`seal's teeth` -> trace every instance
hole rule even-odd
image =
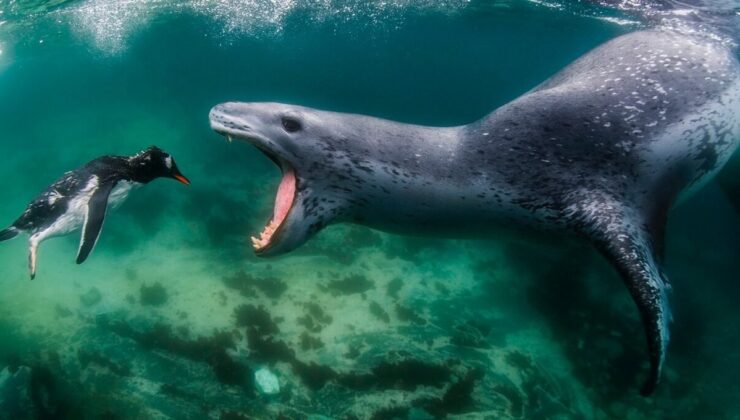
[[[252,236],[251,239],[252,245],[255,250],[260,250],[264,248],[269,244],[272,237],[277,230],[280,225],[274,220],[270,220],[270,222],[264,227],[263,231],[259,233],[259,238]]]

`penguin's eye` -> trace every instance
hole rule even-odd
[[[289,117],[283,117],[281,121],[283,126],[284,130],[290,133],[293,133],[298,131],[302,128],[301,123],[297,120],[293,118]]]

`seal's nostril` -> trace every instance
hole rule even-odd
[[[226,104],[220,104],[215,106],[211,109],[209,113],[209,117],[214,120],[222,120],[223,118],[223,114],[227,113],[227,108]]]

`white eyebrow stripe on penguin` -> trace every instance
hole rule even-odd
[[[172,168],[172,160],[171,156],[167,156],[165,159],[165,163],[167,168],[170,169]]]

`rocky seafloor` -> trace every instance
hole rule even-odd
[[[274,259],[253,258],[240,232],[229,224],[230,219],[241,229],[254,222],[234,210],[247,204],[213,196],[209,210],[183,211],[185,220],[164,221],[157,234],[142,240],[131,226],[144,230],[154,221],[146,192],[112,222],[91,263],[78,267],[67,261],[76,237],[47,242],[38,279],[29,282],[20,259],[23,249],[8,251],[0,324],[0,405],[3,418],[299,418],[383,419],[402,418],[676,418],[695,415],[733,418],[712,406],[712,381],[702,384],[717,353],[692,341],[701,340],[705,311],[682,305],[677,312],[681,327],[661,386],[655,398],[640,398],[636,389],[646,366],[643,332],[633,305],[616,275],[596,253],[582,244],[557,238],[547,245],[515,237],[486,242],[397,237],[354,226],[334,226],[290,256]],[[193,243],[182,243],[182,226],[190,232]],[[675,254],[692,252],[677,245]],[[693,300],[682,294],[681,303]]]

